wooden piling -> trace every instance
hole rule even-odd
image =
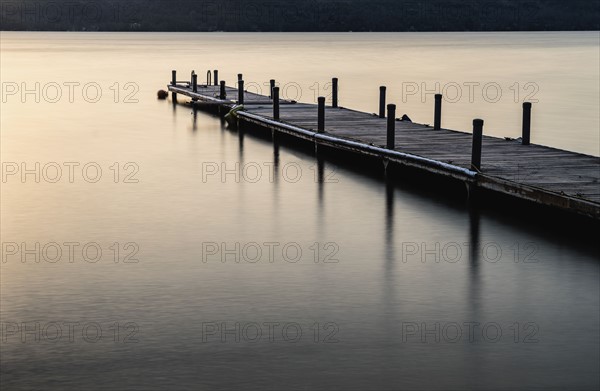
[[[477,171],[481,171],[481,161],[482,147],[483,129],[484,121],[481,119],[474,119],[473,122],[473,131],[472,150],[471,169]]]
[[[197,74],[193,73],[195,74],[192,74],[192,84],[193,92],[197,93],[196,92],[198,91],[197,86]]]
[[[244,80],[241,80],[241,78],[238,82],[238,104],[243,105],[244,103]]]
[[[214,86],[218,86],[219,85],[218,70],[214,70],[213,73],[214,82]]]
[[[270,83],[269,98],[272,99],[273,99],[273,93],[275,86],[275,80],[271,78]]]
[[[338,106],[338,78],[333,78],[332,81],[332,106],[333,108],[337,108]]]
[[[224,81],[220,81],[220,99],[226,99],[226,82]]]
[[[243,74],[240,73],[236,76],[238,76],[238,81],[244,80],[243,79]]]
[[[522,131],[522,145],[530,145],[531,120],[531,116],[532,104],[529,102],[524,102],[523,104],[523,108]]]
[[[435,97],[434,119],[434,130],[440,130],[441,128],[442,103],[442,95],[440,94],[436,94]]]
[[[318,97],[318,132],[320,133],[324,132],[325,128],[325,97]]]
[[[280,118],[280,106],[279,95],[280,91],[279,87],[273,87],[272,91],[273,103],[273,116],[274,120],[279,120]]]
[[[385,118],[386,102],[386,87],[384,86],[380,86],[380,90],[379,109],[379,117],[381,118]]]
[[[393,150],[395,149],[395,136],[396,114],[396,104],[387,104],[387,112],[388,110],[387,117],[387,148]]]

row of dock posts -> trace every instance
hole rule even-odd
[[[386,104],[386,86],[380,86],[379,109],[378,118],[387,118],[387,128],[386,149],[395,150],[396,120],[396,104]],[[481,171],[481,162],[484,120],[480,119],[474,119],[473,126],[471,168],[477,171]],[[522,145],[530,145],[532,103],[524,101],[523,106],[522,131]],[[275,80],[271,78],[269,97],[272,101],[273,109],[273,120],[280,121],[280,88],[276,86]],[[321,95],[318,99],[317,112],[317,130],[320,134],[325,131],[325,116],[326,98]],[[434,121],[433,130],[441,130],[442,108],[443,94],[436,94],[434,101]],[[214,86],[220,85],[219,98],[223,100],[227,98],[225,81],[218,81],[218,70],[213,71]],[[338,108],[338,96],[339,82],[338,78],[332,78],[332,108]],[[238,74],[238,104],[244,105],[244,85],[243,74]],[[198,93],[197,76],[193,70],[190,83],[193,92]],[[171,85],[175,86],[177,83],[175,70],[173,70]]]
[[[473,122],[473,133],[471,165],[474,170],[481,171],[481,162],[484,120],[476,118]],[[395,104],[387,104],[387,140],[386,147],[391,150],[395,150],[396,116],[396,110],[397,108]],[[526,101],[523,105],[522,140],[522,145],[530,145],[531,115],[532,104]],[[279,98],[280,88],[275,86],[275,80],[270,79],[270,92],[269,96],[273,103],[273,120],[280,121],[280,102]],[[434,130],[441,130],[442,106],[443,94],[436,94],[434,102]],[[317,131],[321,133],[325,131],[325,114],[326,98],[322,96],[318,97]],[[386,118],[386,86],[380,86],[379,118]],[[338,108],[338,91],[339,83],[338,78],[332,78],[332,108]],[[243,80],[241,80],[241,73],[238,77],[240,96],[239,101],[243,102]]]
[[[379,113],[379,118],[386,118],[386,107],[387,109],[387,126],[386,149],[395,150],[396,120],[396,112],[397,106],[394,104],[386,104],[386,86],[380,86]],[[471,169],[477,171],[481,171],[481,162],[484,120],[480,119],[473,119]],[[531,121],[531,116],[532,104],[524,101],[523,106],[522,131],[522,145],[530,145]],[[434,121],[433,130],[441,130],[442,106],[443,94],[436,94],[434,101]],[[325,132],[325,97],[318,97],[318,98],[318,124],[317,128],[318,132]],[[338,78],[332,78],[332,108],[338,108]],[[274,119],[279,120],[279,101],[273,103],[274,111]],[[277,115],[275,117],[275,111],[277,111]]]

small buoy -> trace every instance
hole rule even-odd
[[[159,90],[157,93],[157,95],[158,99],[162,100],[167,99],[168,95],[168,92],[164,90]]]

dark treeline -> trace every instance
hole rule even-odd
[[[139,0],[1,0],[1,30],[98,31],[335,31],[469,31],[600,30],[600,0],[336,0]]]

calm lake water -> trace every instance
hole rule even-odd
[[[600,156],[599,81],[599,33],[377,34],[244,34],[2,33],[1,184],[1,389],[141,389],[598,389],[600,356],[599,252],[593,243],[574,242],[554,233],[563,223],[542,229],[488,211],[469,211],[466,203],[419,191],[325,161],[323,181],[317,180],[318,161],[310,154],[230,129],[216,116],[156,99],[156,91],[166,86],[173,68],[184,81],[194,68],[202,80],[207,69],[219,69],[220,77],[231,85],[241,71],[249,89],[266,91],[265,81],[278,79],[285,97],[309,103],[328,92],[330,77],[340,78],[340,105],[366,111],[377,111],[378,85],[387,85],[391,101],[416,122],[432,123],[435,83],[445,93],[444,126],[467,131],[474,117],[485,118],[487,135],[519,137],[521,102],[535,98],[532,142]]]

